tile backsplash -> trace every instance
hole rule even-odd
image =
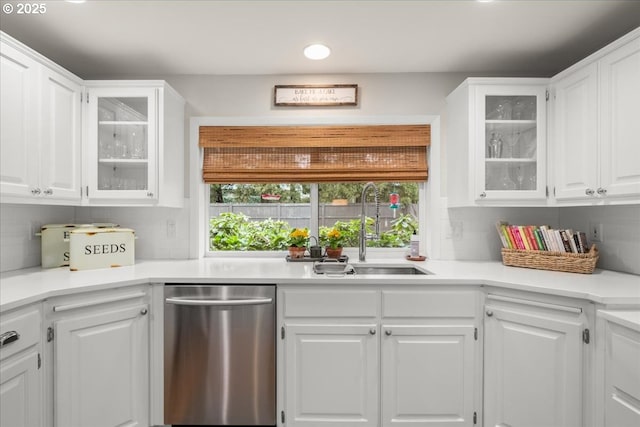
[[[597,224],[601,224],[602,231],[601,242],[596,242],[600,255],[597,267],[600,268],[630,273],[640,275],[640,205],[631,205],[629,206],[604,206],[582,207],[569,207],[559,209],[559,226],[565,228],[571,228],[575,230],[582,230],[588,233],[590,227]]]
[[[185,259],[189,257],[189,213],[188,208],[126,207],[78,207],[76,211],[76,221],[81,223],[102,222],[111,222],[119,224],[120,226],[134,229],[137,239],[135,244],[136,248],[136,259]],[[184,203],[188,206],[188,200]]]
[[[55,223],[74,223],[75,207],[59,206],[0,204],[0,272],[37,266],[41,265],[41,239],[33,234],[39,232],[41,225]]]
[[[500,241],[495,230],[495,221],[505,220],[515,224],[546,224],[551,226],[587,231],[592,224],[602,224],[602,242],[597,243],[601,256],[597,267],[640,275],[640,206],[549,207],[531,208],[446,208],[446,199],[443,199],[439,223],[427,226],[440,226],[439,259],[466,260],[500,260]],[[185,259],[189,257],[189,208],[99,207],[78,207],[0,204],[0,272],[39,266],[41,257],[40,238],[32,235],[45,223],[65,223],[112,222],[134,229],[138,238],[136,242],[136,259]]]
[[[440,253],[442,259],[483,261],[494,260],[501,260],[501,242],[495,228],[496,222],[503,220],[513,224],[545,224],[556,228],[558,224],[558,209],[545,207],[531,208],[478,207],[458,208],[447,208],[445,203],[441,213],[440,223],[441,231]]]
[[[41,262],[41,239],[33,235],[43,224],[66,223],[112,222],[135,230],[137,238],[136,243],[136,259],[185,259],[189,257],[189,219],[188,208],[110,207],[78,207],[10,204],[0,204],[0,272],[39,266]]]
[[[447,209],[444,202],[440,220],[441,233],[440,246],[440,259],[462,260],[501,260],[501,243],[495,229],[495,223],[501,219],[513,224],[545,224],[555,228],[569,228],[587,232],[592,224],[602,224],[602,242],[595,242],[601,255],[596,268],[618,271],[640,275],[640,205],[561,207],[515,208],[475,207]]]

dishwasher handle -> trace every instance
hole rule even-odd
[[[209,299],[200,299],[178,298],[166,298],[165,301],[167,304],[197,306],[241,306],[258,305],[271,304],[274,300],[271,298],[263,298],[241,299],[231,300]]]

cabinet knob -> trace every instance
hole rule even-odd
[[[33,195],[37,195],[41,193],[41,189],[39,188],[33,188],[31,191],[31,192]]]
[[[371,329],[370,329],[369,333],[371,334],[369,335],[374,335],[376,334],[376,330],[377,329],[373,328]]]
[[[479,197],[482,198],[486,198],[486,192],[481,192],[483,193],[480,193]]]
[[[589,188],[588,187],[585,191],[585,194],[589,196],[593,196],[595,192],[594,191],[593,189]]]
[[[145,308],[143,308],[142,310],[141,308],[140,314],[142,315],[146,315],[148,312],[149,311]]]
[[[44,190],[43,194],[47,195],[51,195],[53,194],[53,190],[51,188],[47,188],[49,189]]]
[[[600,187],[600,188],[597,189],[597,194],[602,195],[606,195],[607,191],[605,188]]]
[[[391,336],[392,335],[392,331],[390,330],[386,330],[385,333],[387,336]]]
[[[153,197],[153,193],[151,192],[147,192],[147,197]]]
[[[488,310],[487,312],[486,310],[486,314],[488,317],[492,317],[494,313],[492,311]]]

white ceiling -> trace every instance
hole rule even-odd
[[[550,76],[640,25],[640,0],[534,1],[506,0],[483,3],[469,0],[355,1],[175,1],[167,0],[123,1],[89,0],[81,5],[58,0],[37,2],[46,4],[47,12],[38,16],[0,12],[0,29],[84,78],[143,78],[181,74],[299,74],[421,72],[463,72],[471,74]],[[310,61],[302,56],[303,47],[320,41],[331,47],[332,55],[324,61]]]

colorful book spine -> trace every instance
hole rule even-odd
[[[532,248],[529,243],[524,226],[517,226],[517,228],[519,232],[524,245],[524,249],[528,250],[532,250]]]
[[[505,224],[501,226],[501,231],[505,237],[508,243],[508,248],[511,249],[516,249],[516,244],[511,234],[508,229],[508,224],[505,223]]]
[[[548,250],[544,241],[543,237],[542,232],[539,227],[535,227],[533,231],[539,247],[539,250],[547,251]]]
[[[548,251],[568,253],[588,253],[589,249],[585,232],[575,232],[571,229],[553,229],[546,225],[537,226],[533,225],[510,225],[504,221],[500,221],[496,223],[496,229],[503,247],[508,249],[529,250]]]
[[[510,226],[510,230],[513,236],[516,243],[516,248],[518,249],[525,250],[526,248],[521,235],[520,231],[518,227],[518,226],[513,225],[515,226]]]

